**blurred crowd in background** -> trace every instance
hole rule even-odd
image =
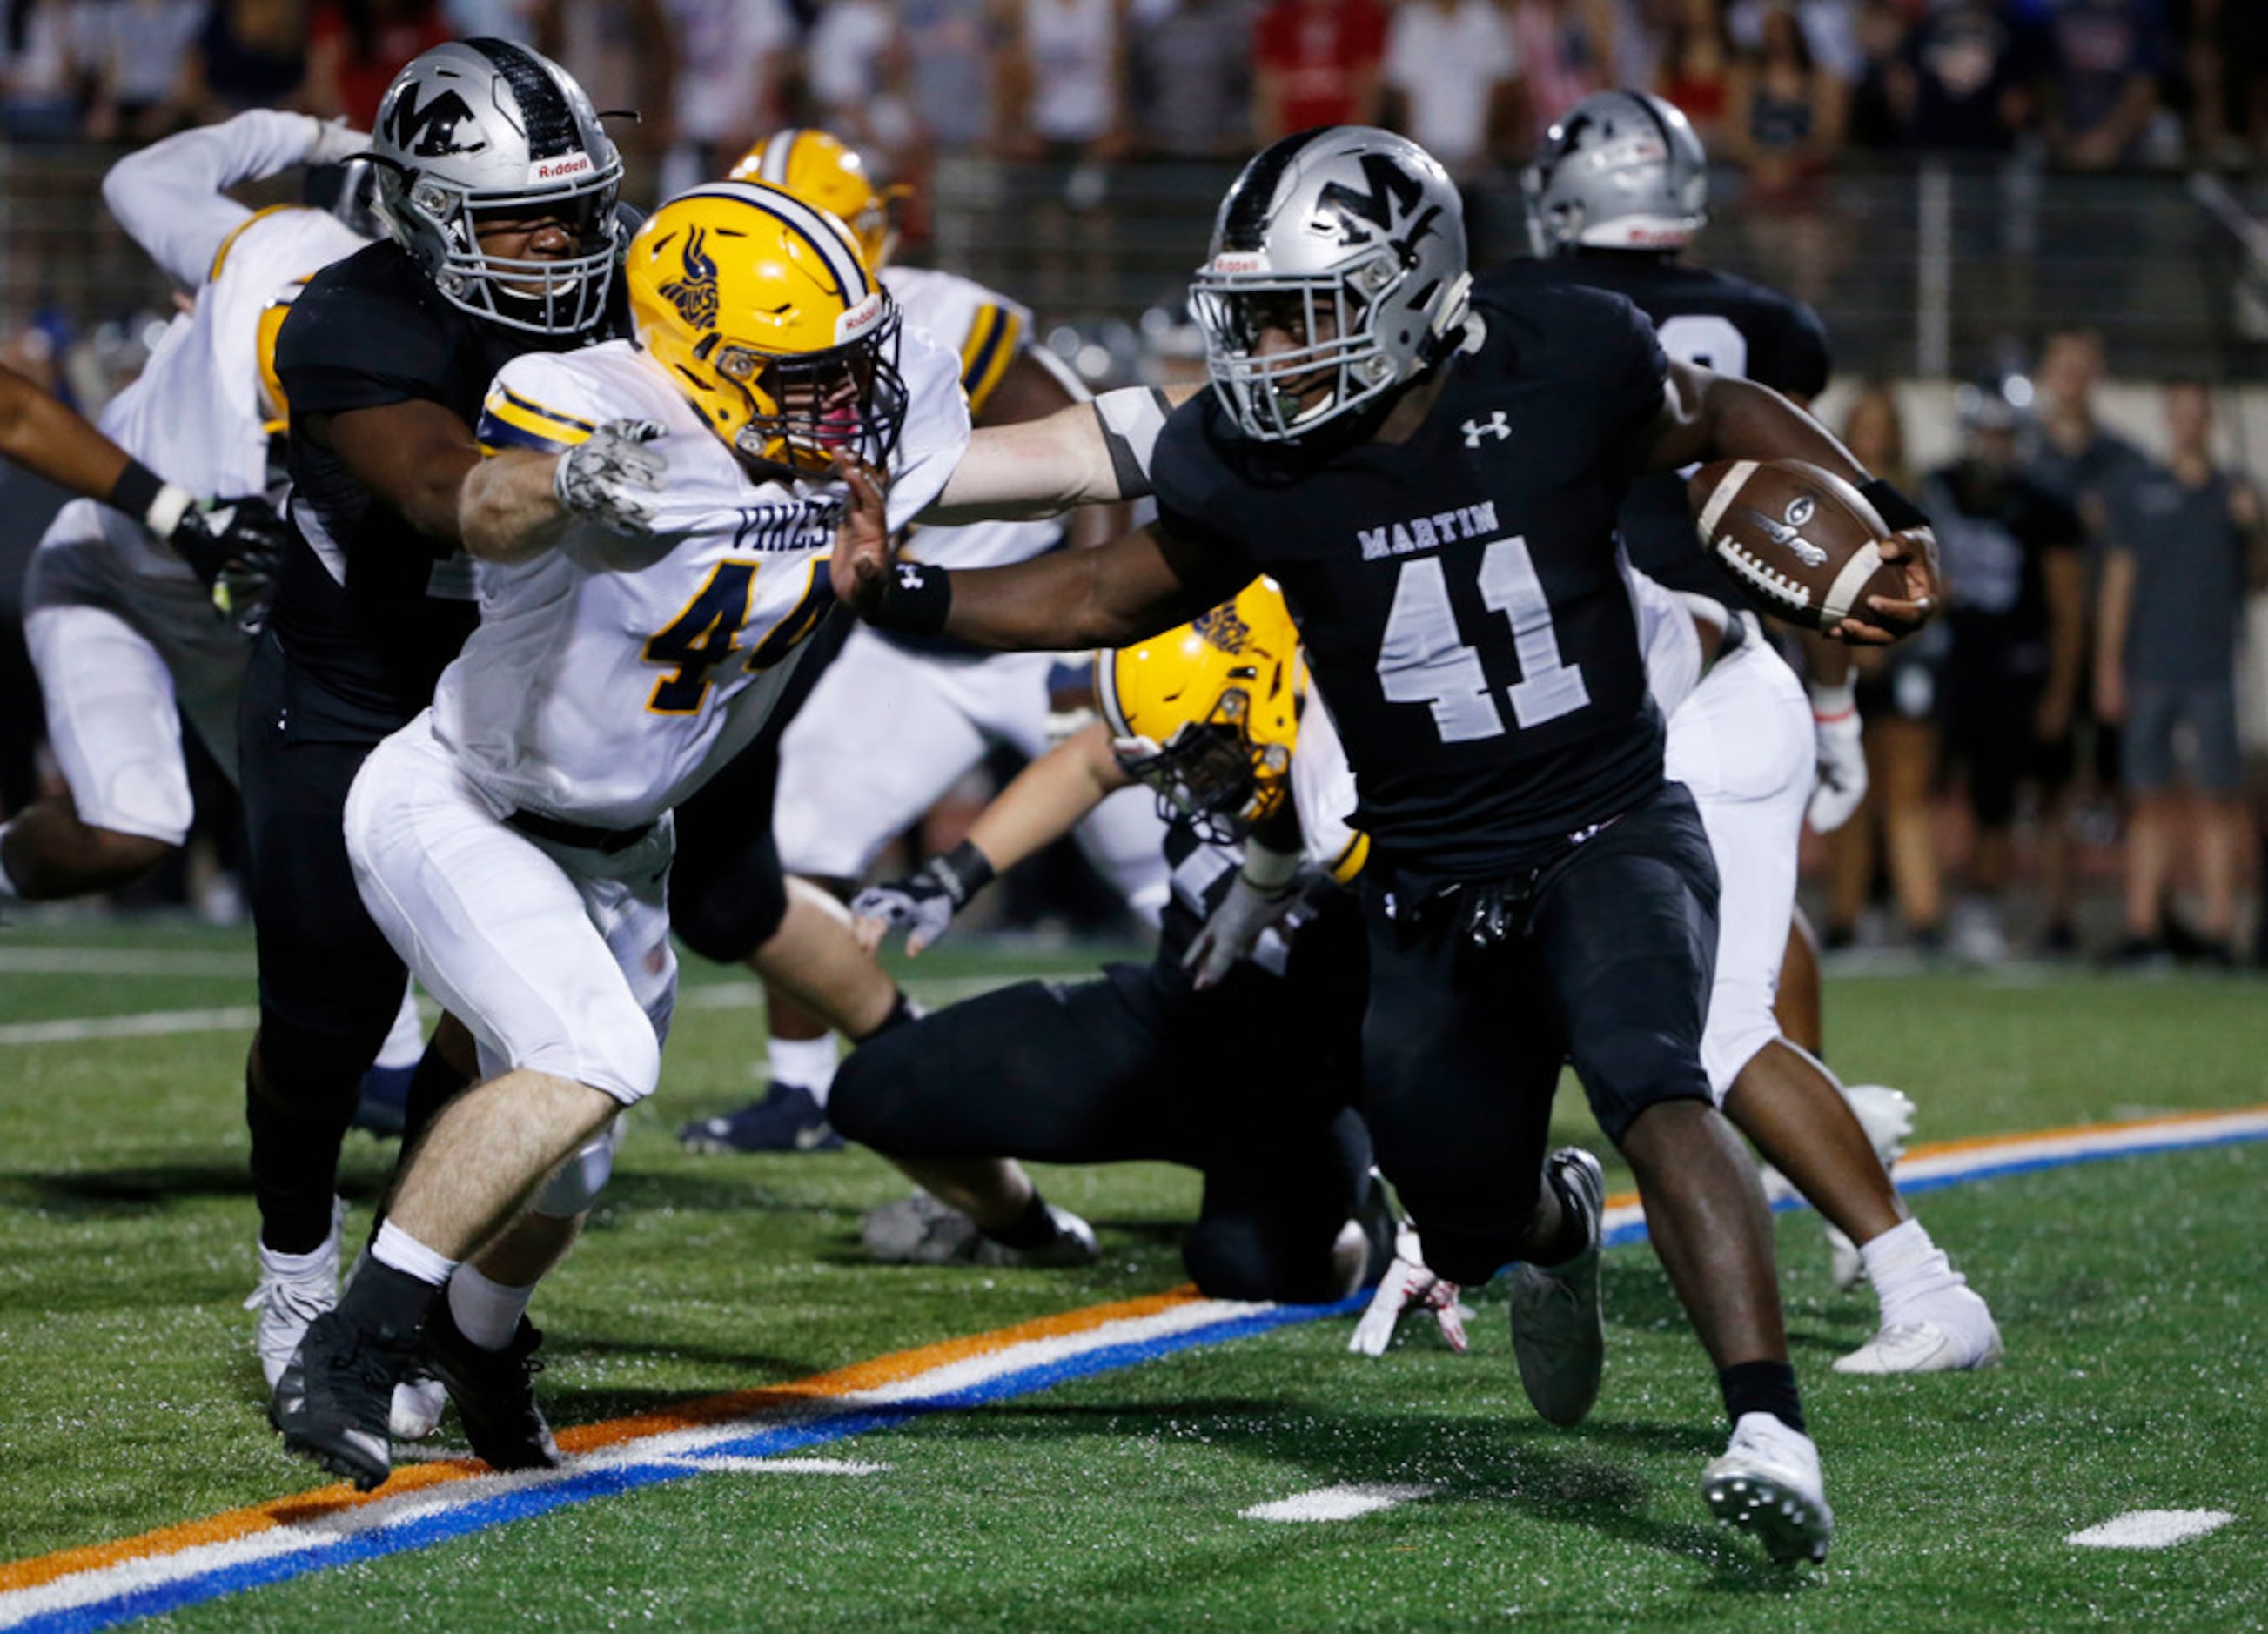
[[[1286,130],[1340,121],[1393,125],[1499,196],[1550,122],[1594,89],[1646,85],[1683,107],[1725,166],[1745,231],[1795,235],[1835,175],[1933,157],[2067,172],[2268,168],[2268,0],[0,0],[0,145],[133,145],[252,107],[290,107],[367,127],[395,69],[438,40],[481,33],[526,40],[559,61],[611,110],[640,203],[722,172],[755,138],[786,122],[824,125],[905,182],[909,259],[922,259],[930,176],[951,155],[1048,162],[1075,210],[1133,164],[1235,160]],[[1857,961],[1887,948],[1984,964],[2019,953],[2268,966],[2268,916],[2258,908],[2268,797],[2268,546],[2205,386],[2181,382],[2127,400],[2122,436],[2102,421],[2103,342],[2076,327],[2037,340],[1962,404],[1959,458],[1934,471],[1910,467],[1908,444],[1947,448],[1936,400],[1879,386],[1837,391],[1823,408],[1867,464],[1924,497],[1943,534],[1954,609],[1918,640],[1869,659],[1860,689],[1874,790],[1859,820],[1812,847],[1809,895],[1829,949]],[[2,472],[0,493],[0,806],[19,809],[41,778],[39,706],[12,612],[20,565],[57,502],[22,473]],[[92,413],[133,373],[160,312],[84,324],[43,311],[0,336],[0,357]],[[201,832],[183,866],[144,884],[129,906],[188,906],[218,921],[237,916],[231,791],[206,768]],[[1202,366],[1175,313],[1050,337],[1095,383]],[[1108,929],[1113,901],[1066,853],[1004,895],[1010,924]],[[1011,765],[998,764],[934,816],[927,843],[943,849]]]

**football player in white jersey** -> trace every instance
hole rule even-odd
[[[1050,747],[1050,653],[991,653],[946,641],[911,639],[858,625],[786,730],[780,750],[774,833],[784,870],[845,894],[886,846],[907,831],[998,743],[1035,760]],[[992,427],[1034,419],[1086,397],[1086,390],[1030,338],[1031,313],[1006,297],[952,272],[895,266],[893,204],[901,189],[877,186],[859,154],[821,129],[790,128],[759,141],[732,170],[732,178],[772,184],[839,217],[850,230],[912,330],[921,330],[958,357],[974,423]],[[694,1151],[803,1151],[840,1145],[824,1117],[837,1049],[827,1028],[775,989],[769,992],[770,1087],[763,1099],[730,1113],[686,1122],[680,1136]],[[1101,805],[1077,830],[1085,852],[1144,919],[1154,924],[1167,891],[1158,825],[1146,796],[1133,791]],[[911,556],[958,568],[1018,562],[1064,545],[1066,526],[1055,520],[998,520],[952,528],[925,527],[906,546]],[[1116,530],[1113,518],[1074,519],[1098,542]]]
[[[42,899],[83,894],[129,884],[185,840],[194,812],[180,737],[184,715],[226,774],[235,777],[236,702],[250,639],[238,622],[217,613],[211,589],[180,555],[129,517],[83,498],[63,507],[40,542],[26,574],[26,636],[42,687],[49,736],[70,792],[41,799],[8,824],[0,850],[17,894]],[[299,166],[337,162],[367,144],[363,134],[301,114],[257,111],[161,141],[118,162],[104,179],[104,199],[125,229],[195,300],[165,331],[142,374],[101,413],[101,427],[122,446],[200,493],[254,496],[269,489],[269,437],[283,416],[263,362],[295,283],[367,241],[329,211],[293,206],[252,212],[224,190]]]
[[[333,1309],[316,1318],[274,1391],[269,1413],[289,1447],[371,1489],[390,1473],[389,1407],[427,1314],[453,1270],[528,1208],[563,1219],[584,1210],[609,1170],[615,1116],[653,1090],[675,987],[666,903],[674,806],[756,735],[833,597],[825,563],[846,498],[830,464],[851,457],[892,472],[891,521],[902,525],[932,501],[1021,499],[1036,509],[1123,497],[1098,409],[1079,415],[1089,447],[1069,465],[1029,453],[1039,428],[1020,427],[947,493],[970,435],[955,359],[901,322],[839,222],[770,187],[719,182],[666,202],[632,239],[624,272],[637,340],[514,357],[493,382],[478,429],[490,456],[468,477],[460,501],[463,539],[477,563],[481,622],[442,675],[431,706],[371,752],[345,804],[346,843],[364,903],[403,961],[478,1040],[485,1078],[441,1112],[405,1167],[367,1263]]]

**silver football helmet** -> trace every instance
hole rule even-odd
[[[1294,439],[1418,378],[1455,343],[1469,308],[1470,283],[1461,201],[1444,167],[1416,143],[1383,129],[1341,125],[1299,133],[1273,144],[1248,163],[1223,201],[1214,225],[1210,257],[1191,284],[1190,309],[1205,338],[1207,371],[1222,403],[1247,435],[1263,442]],[[1289,347],[1262,351],[1264,330],[1289,336]]]
[[[1585,97],[1551,127],[1536,158],[1522,176],[1532,248],[1540,258],[1566,253],[1577,247],[1673,251],[1688,244],[1707,220],[1706,153],[1684,114],[1662,99],[1643,92],[1610,89]]]
[[[541,334],[571,334],[592,327],[603,314],[620,246],[615,210],[623,163],[578,85],[557,65],[526,47],[493,38],[444,43],[416,56],[396,76],[380,105],[370,151],[379,173],[376,210],[388,233],[420,264],[446,299],[484,320]],[[546,213],[559,215],[578,236],[578,253],[560,259],[490,257],[479,245],[475,226],[482,216],[526,217]]]

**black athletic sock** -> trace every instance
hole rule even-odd
[[[1058,1229],[1042,1197],[1035,1189],[1022,1213],[1009,1226],[984,1232],[986,1236],[1007,1248],[1029,1250],[1043,1247],[1054,1240],[1058,1234]]]
[[[443,1289],[373,1259],[362,1265],[339,1301],[338,1312],[379,1344],[394,1348],[406,1347],[414,1338],[425,1314]]]
[[[1552,1243],[1535,1255],[1532,1262],[1546,1268],[1561,1265],[1579,1255],[1592,1245],[1591,1227],[1586,1203],[1571,1184],[1563,1181],[1560,1170],[1556,1165],[1546,1167],[1545,1179],[1560,1201],[1563,1215],[1561,1226]]]
[[[260,1241],[276,1253],[300,1255],[315,1252],[329,1239],[333,1220],[340,1133],[312,1127],[303,1120],[286,1116],[255,1088],[248,1063],[246,1074],[246,1111],[252,1144],[251,1166],[261,1221]]]
[[[1762,1360],[1736,1364],[1720,1371],[1719,1379],[1727,1412],[1735,1424],[1742,1415],[1753,1412],[1766,1412],[1799,1432],[1807,1432],[1794,1371],[1789,1363]]]
[[[873,1027],[852,1041],[862,1044],[919,1019],[924,1012],[902,990],[896,992],[894,1004],[887,1014]]]

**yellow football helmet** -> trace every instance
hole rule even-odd
[[[838,452],[884,466],[898,438],[907,396],[897,366],[900,320],[897,307],[859,255],[849,233],[834,217],[770,185],[727,182],[699,187],[660,205],[631,240],[624,272],[637,343],[661,366],[718,437],[747,458],[805,473],[828,471]]]
[[[1307,677],[1297,636],[1280,590],[1271,579],[1261,577],[1229,602],[1150,641],[1095,655],[1095,688],[1123,768],[1158,791],[1163,813],[1191,817],[1210,838],[1235,841],[1282,809],[1288,796],[1289,775]]]
[[[760,182],[777,187],[834,215],[850,227],[871,268],[878,271],[887,263],[897,239],[896,205],[910,190],[901,185],[877,188],[860,154],[832,135],[814,128],[786,128],[761,139],[727,173],[731,180]]]

